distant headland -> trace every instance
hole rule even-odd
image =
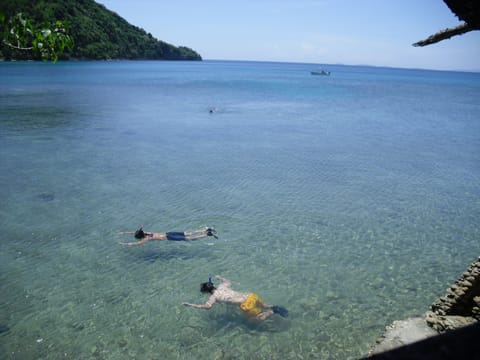
[[[53,0],[47,1],[11,0],[2,0],[0,7],[0,15],[3,14],[7,18],[11,17],[18,13],[22,13],[31,21],[39,25],[48,22],[53,23],[57,20],[65,21],[68,25],[69,32],[74,39],[74,46],[72,50],[62,55],[61,60],[110,60],[117,59],[140,60],[202,60],[201,56],[196,51],[184,46],[175,46],[155,38],[143,29],[131,24],[114,12],[110,11],[106,7],[91,0]],[[22,60],[31,60],[33,56],[29,53],[16,51],[0,43],[0,58]]]

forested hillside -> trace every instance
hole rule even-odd
[[[18,13],[22,13],[31,21],[39,26],[45,22],[53,23],[57,20],[66,21],[68,25],[68,29],[74,41],[74,47],[70,52],[63,55],[63,59],[146,59],[169,60],[201,60],[201,56],[192,49],[182,46],[177,47],[157,39],[142,29],[130,24],[117,14],[107,9],[93,0],[0,0],[0,14],[3,13],[7,19]],[[0,57],[7,58],[25,58],[32,55],[14,50],[2,43],[0,47]]]

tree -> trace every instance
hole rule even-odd
[[[44,23],[41,27],[37,27],[27,18],[21,12],[8,19],[6,18],[4,14],[0,14],[0,36],[2,39],[3,55],[8,58],[30,58],[57,61],[59,57],[64,51],[73,49],[73,38],[69,34],[68,27],[68,23],[58,20],[51,23]]]
[[[114,12],[109,10],[97,1],[91,0],[0,0],[0,10],[5,16],[0,25],[0,58],[11,59],[34,59],[38,60],[47,58],[54,59],[51,55],[56,53],[62,59],[68,58],[81,60],[88,59],[92,60],[107,59],[196,60],[202,61],[201,56],[193,50],[186,48],[182,49],[171,44],[158,40],[144,30],[131,24]],[[42,29],[47,29],[51,31],[50,36],[59,35],[61,41],[65,39],[62,35],[67,35],[75,40],[75,47],[68,51],[69,46],[65,46],[63,56],[61,52],[61,45],[52,47],[58,51],[45,51],[45,40],[42,36]],[[25,27],[30,28],[32,33],[25,34],[31,41],[23,44],[18,44],[18,39],[9,31],[13,28],[13,34],[20,35]],[[35,31],[39,36],[39,41],[42,45],[43,53],[34,48],[33,39],[38,37],[32,35]],[[57,26],[58,19],[63,21]],[[23,48],[28,50],[19,50],[15,48]],[[161,21],[161,13],[158,20]],[[184,20],[178,19],[179,23]]]

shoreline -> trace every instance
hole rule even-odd
[[[375,355],[436,336],[480,322],[480,257],[475,260],[455,283],[451,287],[446,290],[447,294],[441,297],[431,305],[431,310],[426,312],[422,317],[411,318],[404,320],[398,320],[387,326],[383,334],[369,352],[368,356]]]

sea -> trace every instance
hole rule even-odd
[[[437,71],[360,66],[228,61],[177,62],[157,61],[116,61],[108,62],[1,62],[0,72],[0,359],[358,359],[365,356],[392,321],[423,315],[480,254],[480,73]],[[249,320],[236,305],[216,304],[210,311],[182,306],[183,302],[202,304],[209,298],[199,291],[201,284],[217,274],[231,280],[233,290],[257,294],[267,303],[287,308],[288,317],[275,315],[264,321]],[[125,247],[118,243],[136,239],[120,232],[137,230],[142,225],[151,232],[195,230],[207,226],[217,229],[218,239],[211,237],[195,241],[152,241],[140,246]],[[330,72],[329,76],[310,75],[320,67]]]

